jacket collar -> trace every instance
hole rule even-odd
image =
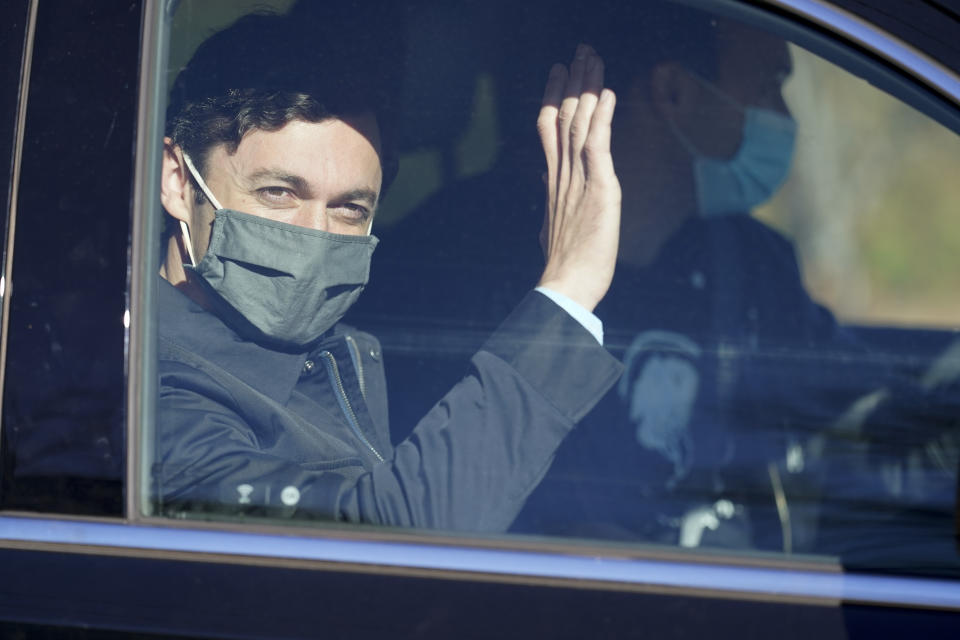
[[[281,404],[286,404],[299,378],[310,351],[288,352],[271,349],[241,337],[217,316],[205,310],[164,279],[160,277],[159,298],[159,337],[187,350],[235,376],[251,387]],[[331,330],[331,337],[321,341],[321,345],[334,337]]]

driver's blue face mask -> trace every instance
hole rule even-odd
[[[744,114],[740,146],[731,158],[724,159],[704,155],[677,126],[672,120],[667,122],[675,136],[692,158],[698,209],[700,215],[706,217],[750,212],[753,208],[769,200],[784,183],[790,171],[796,136],[796,124],[792,117],[770,109],[744,105],[698,74],[691,74],[720,98]]]

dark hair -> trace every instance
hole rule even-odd
[[[605,0],[592,0],[585,23],[589,32],[584,38],[595,45],[604,59],[606,84],[623,97],[639,78],[647,76],[656,65],[665,62],[677,62],[709,79],[715,78],[717,69],[717,17],[706,11],[671,2],[647,0],[643,2],[628,3]]]
[[[392,82],[383,76],[382,51],[378,48],[365,48],[355,34],[339,32],[319,33],[293,17],[269,13],[256,13],[241,17],[234,24],[205,40],[178,75],[171,91],[166,121],[166,135],[190,155],[201,174],[205,173],[207,156],[212,147],[223,143],[233,153],[246,134],[254,130],[276,131],[295,119],[310,122],[371,112],[376,116],[381,136],[381,162],[383,166],[385,189],[396,174],[396,156],[393,140],[395,101]]]

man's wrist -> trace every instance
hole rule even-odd
[[[603,345],[603,325],[601,320],[597,316],[577,302],[563,294],[544,286],[539,286],[534,289],[548,297],[582,325],[586,330],[592,334],[599,344]]]

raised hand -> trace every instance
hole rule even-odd
[[[616,98],[612,91],[603,88],[604,63],[591,47],[580,44],[568,71],[562,64],[554,65],[550,72],[537,125],[546,158],[547,207],[540,241],[547,261],[539,284],[569,297],[591,311],[607,292],[614,272],[619,238],[621,193],[610,151],[610,133]]]

